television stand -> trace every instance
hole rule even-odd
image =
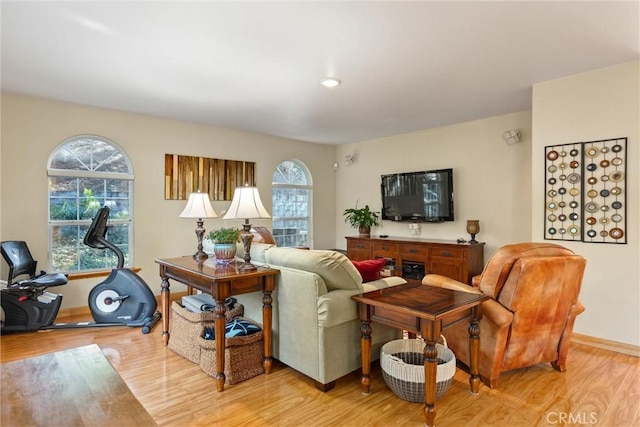
[[[427,274],[440,274],[470,285],[473,277],[481,273],[484,267],[483,251],[485,244],[481,242],[475,244],[465,243],[458,243],[454,241],[398,237],[369,237],[347,236],[347,257],[352,260],[363,260],[381,258],[387,259],[389,264],[394,266],[396,275],[400,276],[411,283],[420,283],[423,276]]]

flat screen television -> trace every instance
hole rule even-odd
[[[383,220],[420,222],[433,222],[454,221],[453,172],[452,168],[428,171],[410,172],[382,175],[381,180],[382,210],[381,216]]]

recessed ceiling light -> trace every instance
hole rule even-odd
[[[321,80],[321,84],[326,87],[328,88],[332,88],[336,87],[342,83],[339,79],[333,77],[329,77]]]

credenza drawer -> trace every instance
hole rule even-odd
[[[401,246],[400,251],[401,258],[403,259],[415,261],[420,261],[424,262],[427,256],[428,248],[424,245],[408,245],[406,244]]]
[[[377,243],[373,242],[373,252],[374,256],[379,257],[384,257],[388,256],[393,258],[398,256],[399,250],[399,245],[392,243]]]
[[[464,255],[464,249],[448,248],[430,248],[430,257],[444,257],[449,258],[462,259]]]
[[[347,242],[347,256],[352,260],[365,260],[373,258],[371,252],[372,245],[371,241],[367,240],[353,240],[349,239]]]
[[[347,244],[347,250],[367,250],[367,251],[371,250],[372,243],[368,241],[348,241]]]

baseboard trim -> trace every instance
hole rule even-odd
[[[75,307],[64,309],[60,309],[57,318],[63,318],[79,316],[91,316],[90,310],[88,306],[84,306],[82,307]],[[170,300],[172,301],[181,300],[182,297],[189,294],[185,291],[183,292],[172,292],[170,295]],[[159,308],[161,306],[161,297],[156,295],[156,300]]]
[[[598,348],[615,351],[624,354],[640,357],[640,346],[633,345],[610,340],[603,339],[580,334],[574,332],[570,340],[575,343],[582,344]]]

